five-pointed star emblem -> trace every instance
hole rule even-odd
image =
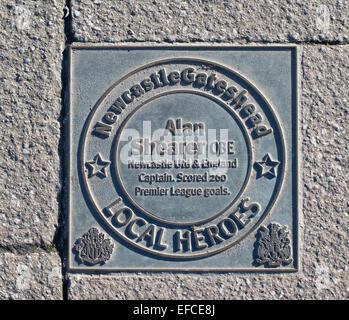
[[[268,152],[262,159],[262,161],[256,161],[255,164],[255,168],[257,172],[257,179],[264,176],[270,179],[277,177],[277,169],[280,163],[279,161],[273,160],[272,159]]]
[[[108,175],[106,170],[109,166],[110,165],[110,161],[106,160],[103,160],[100,154],[98,152],[97,154],[92,161],[87,161],[85,165],[89,170],[89,175],[88,177],[90,178],[96,175],[101,178],[107,177],[107,175]]]

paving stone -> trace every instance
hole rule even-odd
[[[348,1],[335,1],[327,0],[320,3],[314,0],[308,1],[292,1],[288,0],[276,1],[269,0],[261,1],[246,1],[191,0],[187,1],[179,0],[166,1],[152,0],[124,0],[118,1],[72,0],[72,30],[76,41],[89,42],[151,41],[182,42],[194,41],[275,42],[281,43],[290,42],[321,41],[348,42],[348,15],[349,5]]]
[[[348,147],[349,143],[348,132],[349,107],[348,84],[342,81],[349,77],[349,60],[348,55],[349,45],[344,46],[313,46],[305,47],[303,53],[303,64],[302,101],[303,105],[302,122],[302,129],[303,137],[302,146],[304,173],[303,203],[304,235],[303,241],[304,271],[307,276],[314,281],[316,288],[321,292],[328,292],[330,297],[348,297],[348,255],[349,249],[348,230],[348,222],[349,204],[347,195],[348,185]]]
[[[39,1],[23,1],[8,0],[0,2],[0,60],[1,64],[0,87],[0,166],[0,246],[8,246],[50,244],[53,240],[58,224],[60,193],[60,157],[58,148],[60,139],[60,116],[62,108],[61,94],[62,86],[61,82],[62,54],[65,43],[63,12],[65,1],[61,0]]]
[[[63,296],[61,265],[60,258],[57,252],[45,252],[40,250],[39,252],[31,252],[24,255],[17,255],[10,253],[0,253],[0,300],[61,300]]]

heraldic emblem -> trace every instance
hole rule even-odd
[[[258,264],[267,264],[271,267],[277,267],[283,264],[289,264],[292,262],[291,253],[291,249],[289,236],[289,232],[286,226],[282,226],[276,223],[271,223],[267,228],[263,226],[259,229],[259,237],[257,243],[257,258],[256,260]]]
[[[94,265],[100,263],[100,264],[104,263],[109,260],[113,250],[114,245],[111,243],[110,239],[105,239],[103,234],[99,232],[97,228],[91,228],[80,238],[76,240],[75,244],[73,249],[77,252],[77,256],[80,261],[87,264]]]

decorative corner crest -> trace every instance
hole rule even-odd
[[[103,234],[99,232],[97,228],[90,228],[82,237],[77,239],[74,245],[73,249],[77,254],[77,258],[83,263],[91,265],[94,265],[99,263],[102,264],[109,260],[111,256],[113,250],[114,244],[112,244],[110,239],[105,239]]]
[[[291,248],[289,235],[289,231],[287,226],[282,226],[276,223],[270,223],[268,228],[263,226],[259,229],[259,233],[257,236],[257,255],[256,262],[259,264],[266,264],[270,267],[277,267],[281,265],[290,264],[293,260],[291,257]]]

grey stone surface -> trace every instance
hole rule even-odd
[[[73,35],[77,41],[90,42],[141,41],[165,41],[169,42],[208,41],[263,42],[275,42],[279,43],[307,41],[329,41],[348,42],[348,15],[349,5],[348,1],[334,1],[328,0],[320,2],[315,0],[307,1],[296,1],[284,0],[280,1],[266,0],[262,1],[198,0],[175,0],[171,1],[149,0],[122,0],[117,2],[110,0],[103,1],[91,0],[72,0]]]
[[[0,299],[63,299],[61,258],[52,244],[59,224],[60,178],[60,159],[58,147],[60,138],[60,114],[62,109],[61,96],[62,85],[61,81],[62,55],[65,40],[63,14],[64,0],[46,1],[23,1],[7,0],[0,2],[0,132],[0,289]]]
[[[0,253],[0,300],[59,300],[63,298],[62,281],[62,276],[60,262],[60,258],[56,252],[48,252],[40,251],[38,252],[31,252],[24,255],[17,255],[10,253]]]
[[[63,11],[65,0],[39,1],[23,1],[8,0],[0,2],[0,60],[1,64],[0,87],[0,246],[45,245],[52,243],[58,225],[60,181],[60,159],[58,147],[60,136],[61,91],[62,87],[61,81],[62,53],[64,49],[64,30]]]
[[[347,257],[349,252],[348,227],[348,202],[347,198],[348,178],[348,84],[343,80],[349,77],[348,46],[304,46],[301,64],[302,75],[301,88],[301,129],[303,138],[300,142],[303,156],[303,173],[304,187],[298,191],[303,193],[303,210],[300,214],[301,218],[301,264],[299,272],[287,274],[272,273],[268,274],[238,273],[202,274],[195,273],[179,274],[164,273],[158,274],[144,274],[140,273],[92,276],[69,274],[68,299],[349,299],[349,269]]]
[[[323,283],[315,280],[317,287],[323,290],[333,282],[339,281],[337,286],[344,285],[340,296],[347,297],[349,288],[348,265],[349,241],[348,237],[349,227],[348,223],[349,205],[347,193],[348,187],[348,151],[349,139],[348,135],[349,105],[349,90],[348,83],[343,80],[349,78],[349,45],[344,46],[306,46],[303,53],[302,110],[303,153],[304,179],[303,197],[304,217],[304,236],[303,240],[304,270],[310,270],[305,274],[311,279],[313,275],[313,269],[323,276],[327,275],[327,280]]]

